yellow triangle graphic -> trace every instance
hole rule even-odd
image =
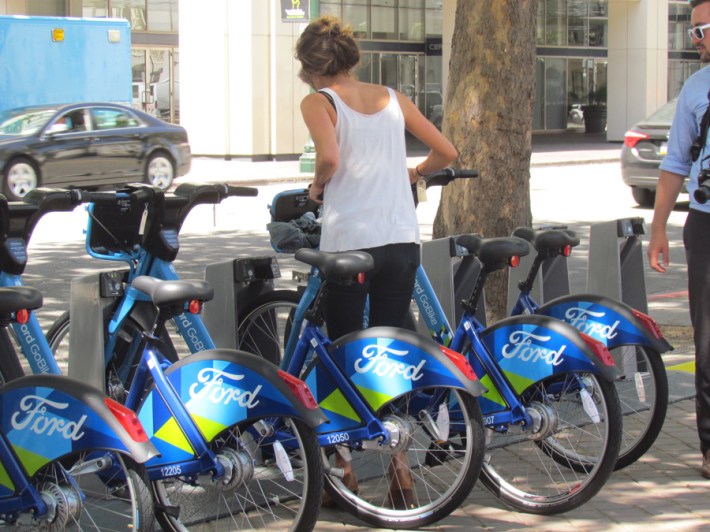
[[[501,405],[505,407],[505,402],[493,383],[489,376],[486,374],[480,379],[480,383],[485,386],[489,390],[482,395],[488,400]]]
[[[359,422],[360,418],[355,412],[340,390],[336,389],[318,405],[322,408],[331,411],[339,415],[353,420]]]
[[[7,488],[14,493],[15,488],[5,468],[0,463],[0,485]]]
[[[215,437],[227,428],[227,426],[206,418],[192,414],[190,415],[204,436],[207,442],[211,442]]]
[[[362,393],[366,401],[372,408],[375,411],[379,410],[380,407],[391,399],[392,397],[370,389],[358,386],[358,390]]]
[[[190,454],[194,454],[194,451],[189,442],[181,430],[175,419],[171,417],[154,435],[156,437],[171,445],[180,449]]]
[[[33,475],[43,466],[49,461],[47,458],[21,447],[13,445],[13,448],[17,455],[21,463],[25,468],[30,477]]]

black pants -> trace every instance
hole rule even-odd
[[[325,296],[325,315],[328,337],[334,340],[348,333],[362,328],[366,299],[369,294],[369,326],[384,326],[403,327],[412,297],[416,271],[420,263],[420,252],[418,244],[406,243],[389,245],[361,250],[372,255],[375,266],[373,270],[367,273],[364,284],[329,284]]]
[[[700,442],[700,448],[703,455],[710,450],[710,214],[691,209],[684,226],[683,237],[688,267],[688,280],[690,315],[694,333],[696,372],[695,371],[697,425]]]

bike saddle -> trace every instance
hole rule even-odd
[[[504,237],[484,238],[479,235],[461,235],[456,238],[456,245],[463,247],[476,256],[487,271],[492,271],[506,267],[512,257],[520,257],[528,255],[529,251],[529,246],[523,239],[516,237]]]
[[[138,276],[132,282],[133,287],[149,295],[156,306],[164,305],[181,304],[191,300],[208,301],[212,299],[214,295],[214,291],[211,285],[207,281],[197,280],[174,280],[164,281],[148,276]]]
[[[358,274],[372,270],[374,266],[374,262],[371,256],[367,253],[360,251],[336,252],[325,252],[308,248],[302,248],[294,254],[295,259],[317,268],[321,273],[324,280],[336,282],[343,282],[348,281]]]
[[[559,253],[564,247],[568,246],[573,247],[578,245],[580,241],[573,231],[558,229],[549,229],[537,230],[527,227],[518,227],[513,232],[513,236],[523,238],[532,244],[538,252],[549,253]]]
[[[34,310],[41,307],[43,302],[43,298],[41,292],[34,288],[23,286],[16,286],[14,287],[6,287],[0,288],[0,314],[7,315],[22,310]]]

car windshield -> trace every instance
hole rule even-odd
[[[33,134],[40,130],[56,112],[56,109],[16,109],[0,113],[0,134],[5,135],[28,136]]]
[[[652,123],[671,124],[675,113],[677,99],[673,99],[665,104],[656,111],[645,120],[644,119],[644,123]]]

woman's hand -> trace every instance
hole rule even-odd
[[[323,204],[323,200],[324,186],[317,185],[314,181],[309,187],[309,199],[310,199],[318,204]]]

